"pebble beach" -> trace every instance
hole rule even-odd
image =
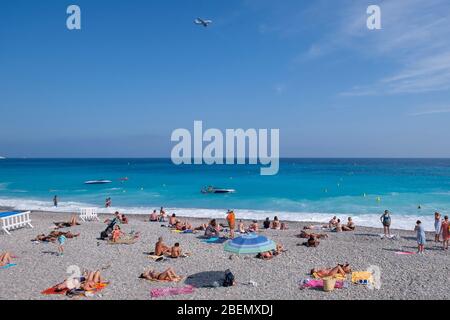
[[[135,245],[111,245],[97,239],[106,226],[103,221],[112,215],[100,215],[100,222],[81,222],[81,225],[60,230],[81,234],[78,238],[68,239],[65,245],[65,254],[61,257],[57,255],[57,245],[53,243],[34,243],[30,241],[40,234],[48,234],[53,228],[53,222],[70,220],[71,214],[33,211],[31,215],[34,228],[24,228],[13,231],[11,235],[0,234],[0,252],[8,251],[17,256],[14,267],[0,270],[0,299],[38,300],[43,299],[72,299],[63,295],[42,295],[42,291],[68,278],[67,268],[74,265],[83,270],[101,270],[103,277],[111,283],[97,295],[83,299],[144,300],[153,299],[149,293],[154,288],[194,286],[194,291],[189,294],[166,296],[157,299],[227,300],[232,299],[244,300],[248,299],[265,300],[280,299],[297,300],[320,299],[343,300],[368,299],[396,300],[411,299],[450,299],[450,254],[433,242],[434,234],[427,232],[426,254],[398,255],[396,251],[416,251],[416,240],[414,231],[394,230],[401,238],[397,240],[380,239],[381,228],[357,227],[356,231],[339,233],[327,232],[328,236],[316,249],[300,245],[306,240],[295,237],[304,226],[311,223],[288,222],[289,230],[263,230],[261,234],[283,245],[287,251],[271,260],[265,261],[252,256],[232,255],[223,250],[223,244],[209,244],[201,241],[202,232],[195,234],[174,233],[157,222],[148,222],[148,217],[143,215],[127,215],[130,223],[122,226],[124,232],[140,232],[141,236]],[[349,262],[353,270],[365,270],[372,265],[381,269],[381,288],[375,289],[362,285],[349,283],[348,287],[328,292],[318,289],[299,289],[299,281],[310,277],[309,272],[312,268],[330,267]],[[148,255],[160,235],[168,246],[179,242],[184,252],[192,253],[190,257],[157,261],[151,260]],[[178,283],[157,283],[137,278],[143,271],[150,269],[163,271],[170,266],[185,279]],[[212,287],[214,281],[221,282],[225,269],[230,269],[236,277],[237,284],[232,287]],[[183,217],[195,226],[208,220]]]

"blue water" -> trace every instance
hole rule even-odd
[[[380,214],[385,209],[392,211],[399,227],[410,228],[417,217],[429,219],[436,210],[446,213],[450,210],[450,159],[281,159],[279,174],[274,176],[260,176],[260,166],[246,165],[189,165],[177,166],[167,159],[0,159],[0,206],[10,205],[20,209],[51,209],[53,196],[58,195],[60,202],[59,210],[70,209],[81,206],[103,207],[106,196],[112,198],[113,208],[138,213],[148,213],[150,209],[162,206],[190,215],[207,216],[222,216],[225,209],[232,208],[241,213],[241,217],[262,217],[271,214],[277,214],[285,219],[296,220],[327,220],[331,214],[337,214],[344,220],[349,214],[362,224],[376,225]],[[202,194],[199,189],[208,185],[237,189],[236,194]],[[106,185],[84,185],[85,180],[106,179],[114,181]],[[128,177],[128,181],[120,182],[122,177]]]

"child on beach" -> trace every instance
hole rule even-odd
[[[60,234],[57,239],[58,243],[58,252],[59,256],[63,256],[64,252],[64,247],[63,247],[66,240],[67,239],[65,235],[64,234]]]
[[[444,219],[441,224],[441,228],[440,232],[442,236],[443,242],[443,250],[448,250],[448,246],[450,238],[450,227],[448,219],[448,216],[445,216]]]
[[[112,232],[112,240],[113,242],[117,242],[120,238],[123,233],[121,230],[119,225],[115,225]]]
[[[435,230],[435,238],[434,242],[440,243],[441,225],[441,215],[439,212],[435,212],[435,220],[434,224]]]
[[[418,252],[419,254],[423,254],[424,252],[424,246],[426,242],[426,237],[425,232],[420,220],[417,220],[416,225],[414,230],[415,230],[417,234]]]
[[[387,210],[386,209],[380,218],[381,223],[382,222],[384,230],[384,235],[390,237],[390,229],[391,221],[390,212]]]

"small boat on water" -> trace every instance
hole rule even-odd
[[[202,193],[213,193],[217,194],[232,193],[236,192],[235,189],[231,189],[221,188],[209,186],[207,187],[202,189],[201,192]]]
[[[85,181],[84,184],[92,185],[93,184],[107,184],[113,182],[110,180],[92,180],[88,181]]]

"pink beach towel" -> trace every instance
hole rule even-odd
[[[310,288],[323,288],[323,280],[321,279],[306,279],[300,283],[300,287],[301,289]],[[344,281],[340,280],[337,280],[335,284],[335,288],[338,289],[344,288],[345,284]]]
[[[161,288],[152,289],[151,292],[151,298],[155,298],[172,295],[189,294],[194,292],[194,288],[192,285],[188,285],[183,287]]]

